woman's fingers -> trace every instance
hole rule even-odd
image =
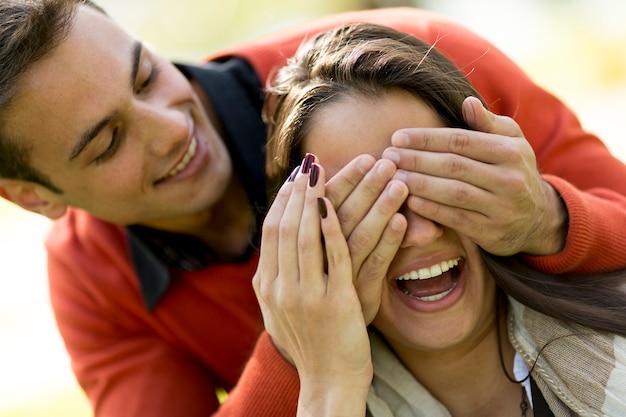
[[[355,272],[356,278],[354,283],[361,304],[362,312],[365,321],[368,325],[373,320],[377,313],[380,305],[383,284],[389,267],[397,252],[402,242],[407,226],[407,220],[401,213],[395,213],[387,223],[375,247],[364,260],[360,263],[358,272]]]
[[[260,300],[261,283],[266,286],[272,284],[277,276],[278,272],[278,258],[279,228],[280,222],[285,211],[290,197],[293,184],[292,177],[285,181],[279,190],[266,215],[262,226],[261,247],[259,265],[256,273],[253,279],[253,286]],[[298,166],[292,174],[294,178],[300,167]]]
[[[341,290],[339,291],[354,291],[352,277],[351,259],[347,243],[340,226],[336,213],[329,200],[321,197],[318,200],[318,209],[321,222],[321,228],[325,244],[325,252],[328,275],[328,282],[329,291]]]
[[[266,328],[280,352],[297,367],[300,374],[317,377],[329,381],[356,374],[345,370],[355,370],[359,374],[368,375],[371,371],[367,333],[359,300],[352,280],[351,257],[335,210],[329,200],[324,197],[325,183],[324,169],[312,162],[281,188],[267,215],[262,242],[259,271],[255,277],[255,289],[259,298]]]
[[[368,155],[357,157],[330,179],[326,185],[326,195],[334,205],[345,237],[350,236],[355,228],[367,214],[371,206],[378,200],[396,171],[395,165],[388,160],[371,161],[372,157]],[[404,200],[402,196],[396,196],[395,204],[399,207]],[[386,198],[394,198],[393,194]]]
[[[318,199],[324,195],[324,186],[325,180],[323,168],[314,163],[311,167],[306,192],[304,197],[302,215],[298,233],[297,250],[299,254],[300,290],[309,300],[314,300],[325,292],[326,283],[324,265],[324,258]]]

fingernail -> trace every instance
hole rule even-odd
[[[292,172],[288,179],[288,182],[293,182],[298,173],[300,169],[300,165],[298,165]]]
[[[393,198],[400,198],[405,197],[405,194],[406,186],[402,186],[400,183],[392,182],[390,183],[389,183],[387,191],[389,196]]]
[[[392,177],[395,171],[395,164],[389,163],[391,162],[383,160],[380,160],[377,164],[376,171],[378,175],[382,177],[387,179]]]
[[[309,185],[311,188],[316,186],[317,182],[318,182],[319,172],[319,166],[315,164],[313,164],[310,170]]]
[[[400,163],[400,157],[399,153],[396,150],[392,149],[386,149],[383,153],[382,157],[386,159],[390,160],[396,164]]]
[[[400,131],[396,131],[392,136],[392,140],[391,141],[393,145],[394,146],[401,147],[405,147],[409,146],[409,136],[404,132]]]
[[[376,160],[370,155],[362,155],[361,157],[360,155],[358,162],[357,167],[362,174],[364,174],[368,172],[372,167],[375,163]]]
[[[307,153],[304,158],[302,163],[302,167],[301,170],[303,174],[308,174],[315,157],[314,156],[313,154],[309,153]]]
[[[325,202],[323,198],[319,197],[318,198],[318,205],[321,218],[324,219],[327,217],[327,210]]]

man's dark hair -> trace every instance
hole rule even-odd
[[[17,137],[9,137],[3,128],[7,120],[11,117],[10,104],[19,91],[19,80],[36,63],[48,56],[70,33],[77,8],[83,4],[103,12],[101,8],[87,0],[1,0],[0,5],[0,178],[20,179],[40,184],[57,193],[61,193],[60,189],[52,184],[48,177],[31,166],[30,157],[33,150]]]

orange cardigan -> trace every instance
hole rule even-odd
[[[250,281],[256,266],[256,255],[243,265],[224,264],[182,274],[153,312],[147,311],[143,304],[122,228],[98,220],[83,211],[72,210],[57,222],[47,241],[51,298],[60,331],[70,354],[74,371],[91,400],[97,417],[127,417],[139,415],[152,417],[207,416],[217,409],[215,389],[232,389],[253,348],[262,324]],[[433,14],[415,9],[391,9],[340,14],[222,51],[206,58],[216,60],[231,56],[240,56],[250,60],[263,83],[293,53],[303,38],[332,26],[351,21],[367,21],[390,25],[433,43],[464,70],[494,112],[515,117],[536,151],[540,167],[546,178],[561,194],[568,208],[570,223],[566,249],[557,255],[529,258],[529,262],[548,272],[599,271],[626,266],[626,244],[624,234],[626,223],[626,167],[612,156],[597,138],[583,130],[576,118],[561,102],[536,85],[515,65],[492,45],[464,28]],[[267,336],[262,336],[239,384],[217,415],[273,417],[293,415],[297,399],[298,381],[296,373],[274,350]]]

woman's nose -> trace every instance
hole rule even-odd
[[[402,248],[413,247],[425,247],[439,239],[443,234],[443,227],[437,223],[434,222],[419,215],[412,211],[405,205],[400,212],[407,218],[407,229],[401,246]]]

